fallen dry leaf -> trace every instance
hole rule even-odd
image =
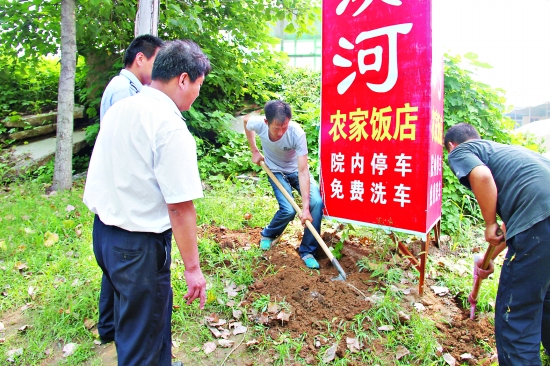
[[[269,318],[268,313],[264,313],[266,312],[263,313],[262,312],[258,318],[258,322],[262,324],[267,324],[269,322]]]
[[[245,220],[249,220],[253,217],[252,216],[250,213],[245,213],[247,214],[243,214],[245,215],[243,216]]]
[[[68,357],[73,354],[76,350],[78,345],[75,343],[67,343],[63,348],[63,356],[64,358]]]
[[[436,353],[439,357],[440,356],[443,354],[443,348],[437,341],[436,344]]]
[[[347,347],[350,351],[351,353],[355,353],[359,352],[363,348],[363,344],[356,338],[351,338],[347,337],[346,340]]]
[[[231,332],[227,329],[223,328],[221,331],[221,338],[226,339],[230,337],[231,336]]]
[[[232,328],[234,328],[242,325],[242,322],[231,322],[228,327],[231,329]]]
[[[399,345],[396,349],[396,359],[398,360],[407,355],[411,353],[410,352],[406,347]]]
[[[402,311],[399,311],[398,313],[399,321],[404,324],[410,321],[410,316]]]
[[[337,343],[335,343],[329,348],[328,348],[323,356],[322,361],[326,363],[333,361],[335,358],[336,353],[337,349]]]
[[[241,310],[233,310],[232,314],[235,319],[239,319],[241,318],[243,313],[242,312]]]
[[[221,333],[217,328],[213,327],[208,327],[208,328],[213,334],[216,338],[220,338],[222,335]]]
[[[450,366],[454,366],[456,365],[456,361],[454,357],[448,353],[447,353],[443,355],[443,357],[444,361]]]
[[[235,283],[229,283],[224,289],[223,291],[227,293],[228,297],[234,297],[238,295],[237,289]]]
[[[414,305],[413,305],[415,309],[419,312],[422,312],[426,310],[424,309],[426,309],[424,305],[420,303],[414,303]]]
[[[308,364],[313,364],[315,360],[314,356],[310,354],[308,354],[305,359],[305,362]]]
[[[448,287],[440,286],[430,286],[430,287],[436,295],[441,296],[443,296],[449,293],[449,291]]]
[[[394,329],[395,328],[391,325],[384,325],[377,328],[380,331],[393,331]]]
[[[268,305],[267,310],[268,313],[276,314],[280,309],[279,305],[278,304],[274,302],[270,302]]]
[[[279,338],[279,340],[277,341],[273,341],[274,346],[275,345],[279,345],[282,344],[287,341],[288,336],[286,334],[282,334]]]
[[[461,360],[466,360],[473,359],[473,355],[472,355],[469,353],[464,353],[460,355]]]
[[[246,342],[245,346],[246,344],[246,347],[250,347],[250,346],[259,344],[259,341],[255,339],[253,339],[251,340],[247,342]]]
[[[202,348],[205,354],[209,354],[213,352],[217,347],[216,343],[212,342],[208,342],[203,345],[203,348]]]
[[[19,328],[18,329],[19,332],[24,333],[33,326],[29,325],[24,325]]]
[[[277,316],[276,318],[279,320],[281,320],[283,322],[288,322],[291,314],[286,312],[283,309]]]
[[[19,349],[14,349],[7,351],[6,356],[7,354],[7,361],[12,363],[15,362],[15,356],[18,356],[23,354],[23,349],[21,348],[17,348]]]
[[[71,212],[75,210],[75,207],[69,204],[69,206],[68,204],[65,210],[68,212]]]
[[[219,327],[224,325],[227,324],[227,320],[223,319],[220,319],[216,322],[209,323],[209,325],[215,327]]]
[[[207,323],[214,323],[219,321],[219,317],[218,314],[212,313],[211,315],[207,316],[205,316],[205,319]]]
[[[50,247],[52,246],[59,241],[59,235],[56,233],[52,233],[48,231],[44,235],[44,244],[46,247]]]
[[[36,295],[35,290],[36,289],[32,286],[29,286],[27,291],[29,296],[34,300]]]
[[[88,318],[85,318],[84,321],[84,326],[89,330],[93,328],[96,324],[95,321]]]
[[[191,352],[199,352],[201,349],[198,347],[194,347],[196,348],[191,349]]]
[[[244,333],[247,331],[247,327],[240,325],[242,326],[235,327],[235,329],[233,331],[233,335],[236,335]]]
[[[1,321],[0,324],[0,333],[2,330],[3,332],[5,328],[3,323]]]
[[[234,341],[222,339],[221,338],[218,342],[219,346],[225,348],[231,348],[234,343]]]
[[[28,269],[28,267],[26,263],[20,262],[16,262],[15,267],[19,272],[23,272],[24,270]]]

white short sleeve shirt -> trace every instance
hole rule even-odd
[[[252,116],[246,125],[247,130],[255,132],[260,139],[266,164],[273,172],[294,173],[298,171],[298,164],[297,157],[307,155],[308,153],[306,136],[304,130],[295,121],[290,121],[288,129],[282,137],[282,138],[274,142],[269,139],[268,128],[263,116]]]
[[[129,231],[136,231],[160,233],[171,227],[166,204],[184,202],[203,197],[196,156],[196,144],[174,102],[161,91],[145,86],[139,94],[122,100],[113,105],[103,119],[90,162],[83,200],[89,209],[98,215],[105,224],[119,227]]]

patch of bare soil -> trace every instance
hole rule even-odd
[[[198,235],[204,237],[210,238],[219,244],[220,247],[224,249],[232,249],[244,247],[250,247],[253,245],[258,245],[261,238],[260,228],[243,227],[241,230],[231,230],[224,227],[210,226],[202,226],[198,228]]]
[[[291,306],[291,315],[288,322],[282,322],[274,316],[268,318],[268,335],[275,340],[281,333],[288,332],[294,337],[307,333],[306,341],[308,346],[302,351],[304,356],[317,353],[316,336],[327,333],[327,327],[337,327],[342,320],[348,321],[371,306],[369,299],[376,289],[385,288],[386,284],[380,283],[367,272],[360,272],[356,265],[358,260],[373,253],[375,243],[366,238],[351,238],[345,241],[343,256],[339,261],[347,275],[346,281],[333,281],[338,273],[321,249],[317,256],[321,267],[320,271],[312,271],[305,267],[297,252],[302,233],[298,230],[295,234],[283,235],[282,240],[263,255],[266,260],[258,272],[259,277],[268,266],[275,266],[276,273],[259,280],[250,286],[245,305],[249,305],[261,295],[270,295],[271,301],[279,302],[283,300]],[[398,287],[407,294],[403,298],[403,306],[409,314],[415,311],[414,304],[421,304],[425,307],[421,315],[432,319],[441,333],[436,336],[442,348],[442,353],[449,353],[458,361],[473,364],[490,364],[489,359],[494,352],[495,346],[493,326],[484,318],[469,319],[469,309],[465,309],[449,294],[442,296],[435,295],[429,287],[436,283],[427,276],[423,297],[418,295],[418,285],[413,282],[417,275],[412,269],[410,263],[404,258],[401,266],[409,280],[403,279]],[[235,247],[242,243],[252,242],[256,246],[260,238],[259,229],[255,235],[250,229],[244,229],[240,232],[210,227],[206,230],[211,233],[218,233],[216,239],[223,247]],[[432,241],[429,251],[431,260],[450,255],[450,249],[444,243],[437,248]],[[337,354],[342,355],[347,348],[345,337],[338,346]],[[413,254],[418,255],[420,247],[419,242],[409,244]],[[325,241],[330,243],[331,238],[324,235]],[[369,324],[362,324],[365,329],[369,329]],[[372,345],[374,351],[379,345]],[[239,239],[235,235],[245,236]],[[494,351],[488,352],[487,347]],[[350,332],[349,337],[355,336]]]
[[[257,272],[259,280],[250,285],[243,306],[249,306],[262,295],[269,295],[272,302],[284,302],[290,305],[290,318],[278,319],[274,313],[268,315],[249,313],[248,317],[268,326],[267,335],[276,340],[285,332],[296,338],[307,333],[305,341],[308,345],[301,350],[301,356],[314,363],[313,355],[317,355],[319,347],[327,342],[320,335],[326,335],[328,328],[334,329],[372,306],[372,297],[375,291],[384,289],[387,285],[370,276],[368,272],[360,272],[356,265],[357,261],[364,256],[373,255],[375,243],[366,238],[351,238],[345,241],[343,256],[339,261],[347,275],[346,281],[334,281],[338,273],[321,249],[317,256],[321,267],[319,271],[307,269],[297,253],[297,248],[301,239],[301,231],[299,227],[294,234],[284,234],[280,241],[264,254],[265,260]],[[441,346],[440,353],[450,353],[458,362],[474,365],[490,365],[490,358],[495,352],[494,329],[487,319],[479,316],[473,321],[469,319],[468,309],[463,309],[452,295],[437,296],[429,287],[435,283],[427,276],[423,297],[418,295],[418,285],[414,283],[417,275],[404,257],[401,266],[406,275],[396,287],[405,294],[401,304],[408,314],[416,311],[418,304],[422,304],[421,316],[432,319],[440,333],[434,335]],[[209,237],[223,248],[230,249],[258,245],[261,229],[245,227],[239,230],[232,230],[222,227],[208,226],[200,228],[199,235]],[[271,359],[263,360],[251,359],[251,353],[247,352],[245,343],[237,347],[244,334],[230,338],[235,342],[231,349],[219,348],[199,364],[206,365],[220,364],[233,352],[224,365],[270,364]],[[440,248],[430,246],[430,258],[437,263],[437,258],[449,255],[449,249],[443,243]],[[383,340],[366,346],[378,354],[384,354]],[[336,351],[336,356],[343,356],[347,348],[346,338],[342,337]],[[186,363],[186,356],[174,348],[175,358]],[[261,278],[269,266],[275,267],[275,274]],[[420,245],[416,243],[410,243],[411,252],[418,254]],[[371,325],[364,321],[363,328],[367,330]],[[324,235],[325,241],[330,242],[331,238]],[[356,337],[351,331],[347,337]],[[394,359],[388,359],[388,364],[394,363]]]

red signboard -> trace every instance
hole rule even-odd
[[[431,30],[431,0],[323,0],[323,37],[322,102],[320,141],[321,187],[325,204],[325,216],[347,222],[388,227],[395,230],[425,235],[441,217],[442,174],[443,100],[443,67],[442,55],[434,54]]]

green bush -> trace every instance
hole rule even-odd
[[[515,125],[514,121],[505,115],[506,100],[502,89],[495,89],[473,78],[473,73],[464,67],[462,56],[445,55],[444,84],[445,101],[444,106],[444,127],[445,131],[457,123],[466,122],[474,126],[479,132],[482,138],[505,144],[515,144],[525,146],[534,150],[540,149],[531,136],[515,136],[511,133]],[[449,234],[458,234],[462,228],[483,222],[482,216],[474,196],[470,191],[460,184],[448,165],[447,152],[444,148],[442,224],[442,231]],[[464,56],[473,67],[491,67],[477,60],[477,55],[470,53]]]
[[[27,64],[21,63],[8,57],[0,56],[0,62],[3,66],[0,72],[0,81],[3,86],[3,91],[0,95],[0,118],[3,119],[14,112],[21,114],[36,114],[56,109],[59,75],[59,64],[57,59],[48,57],[43,57],[36,67],[31,67]]]

